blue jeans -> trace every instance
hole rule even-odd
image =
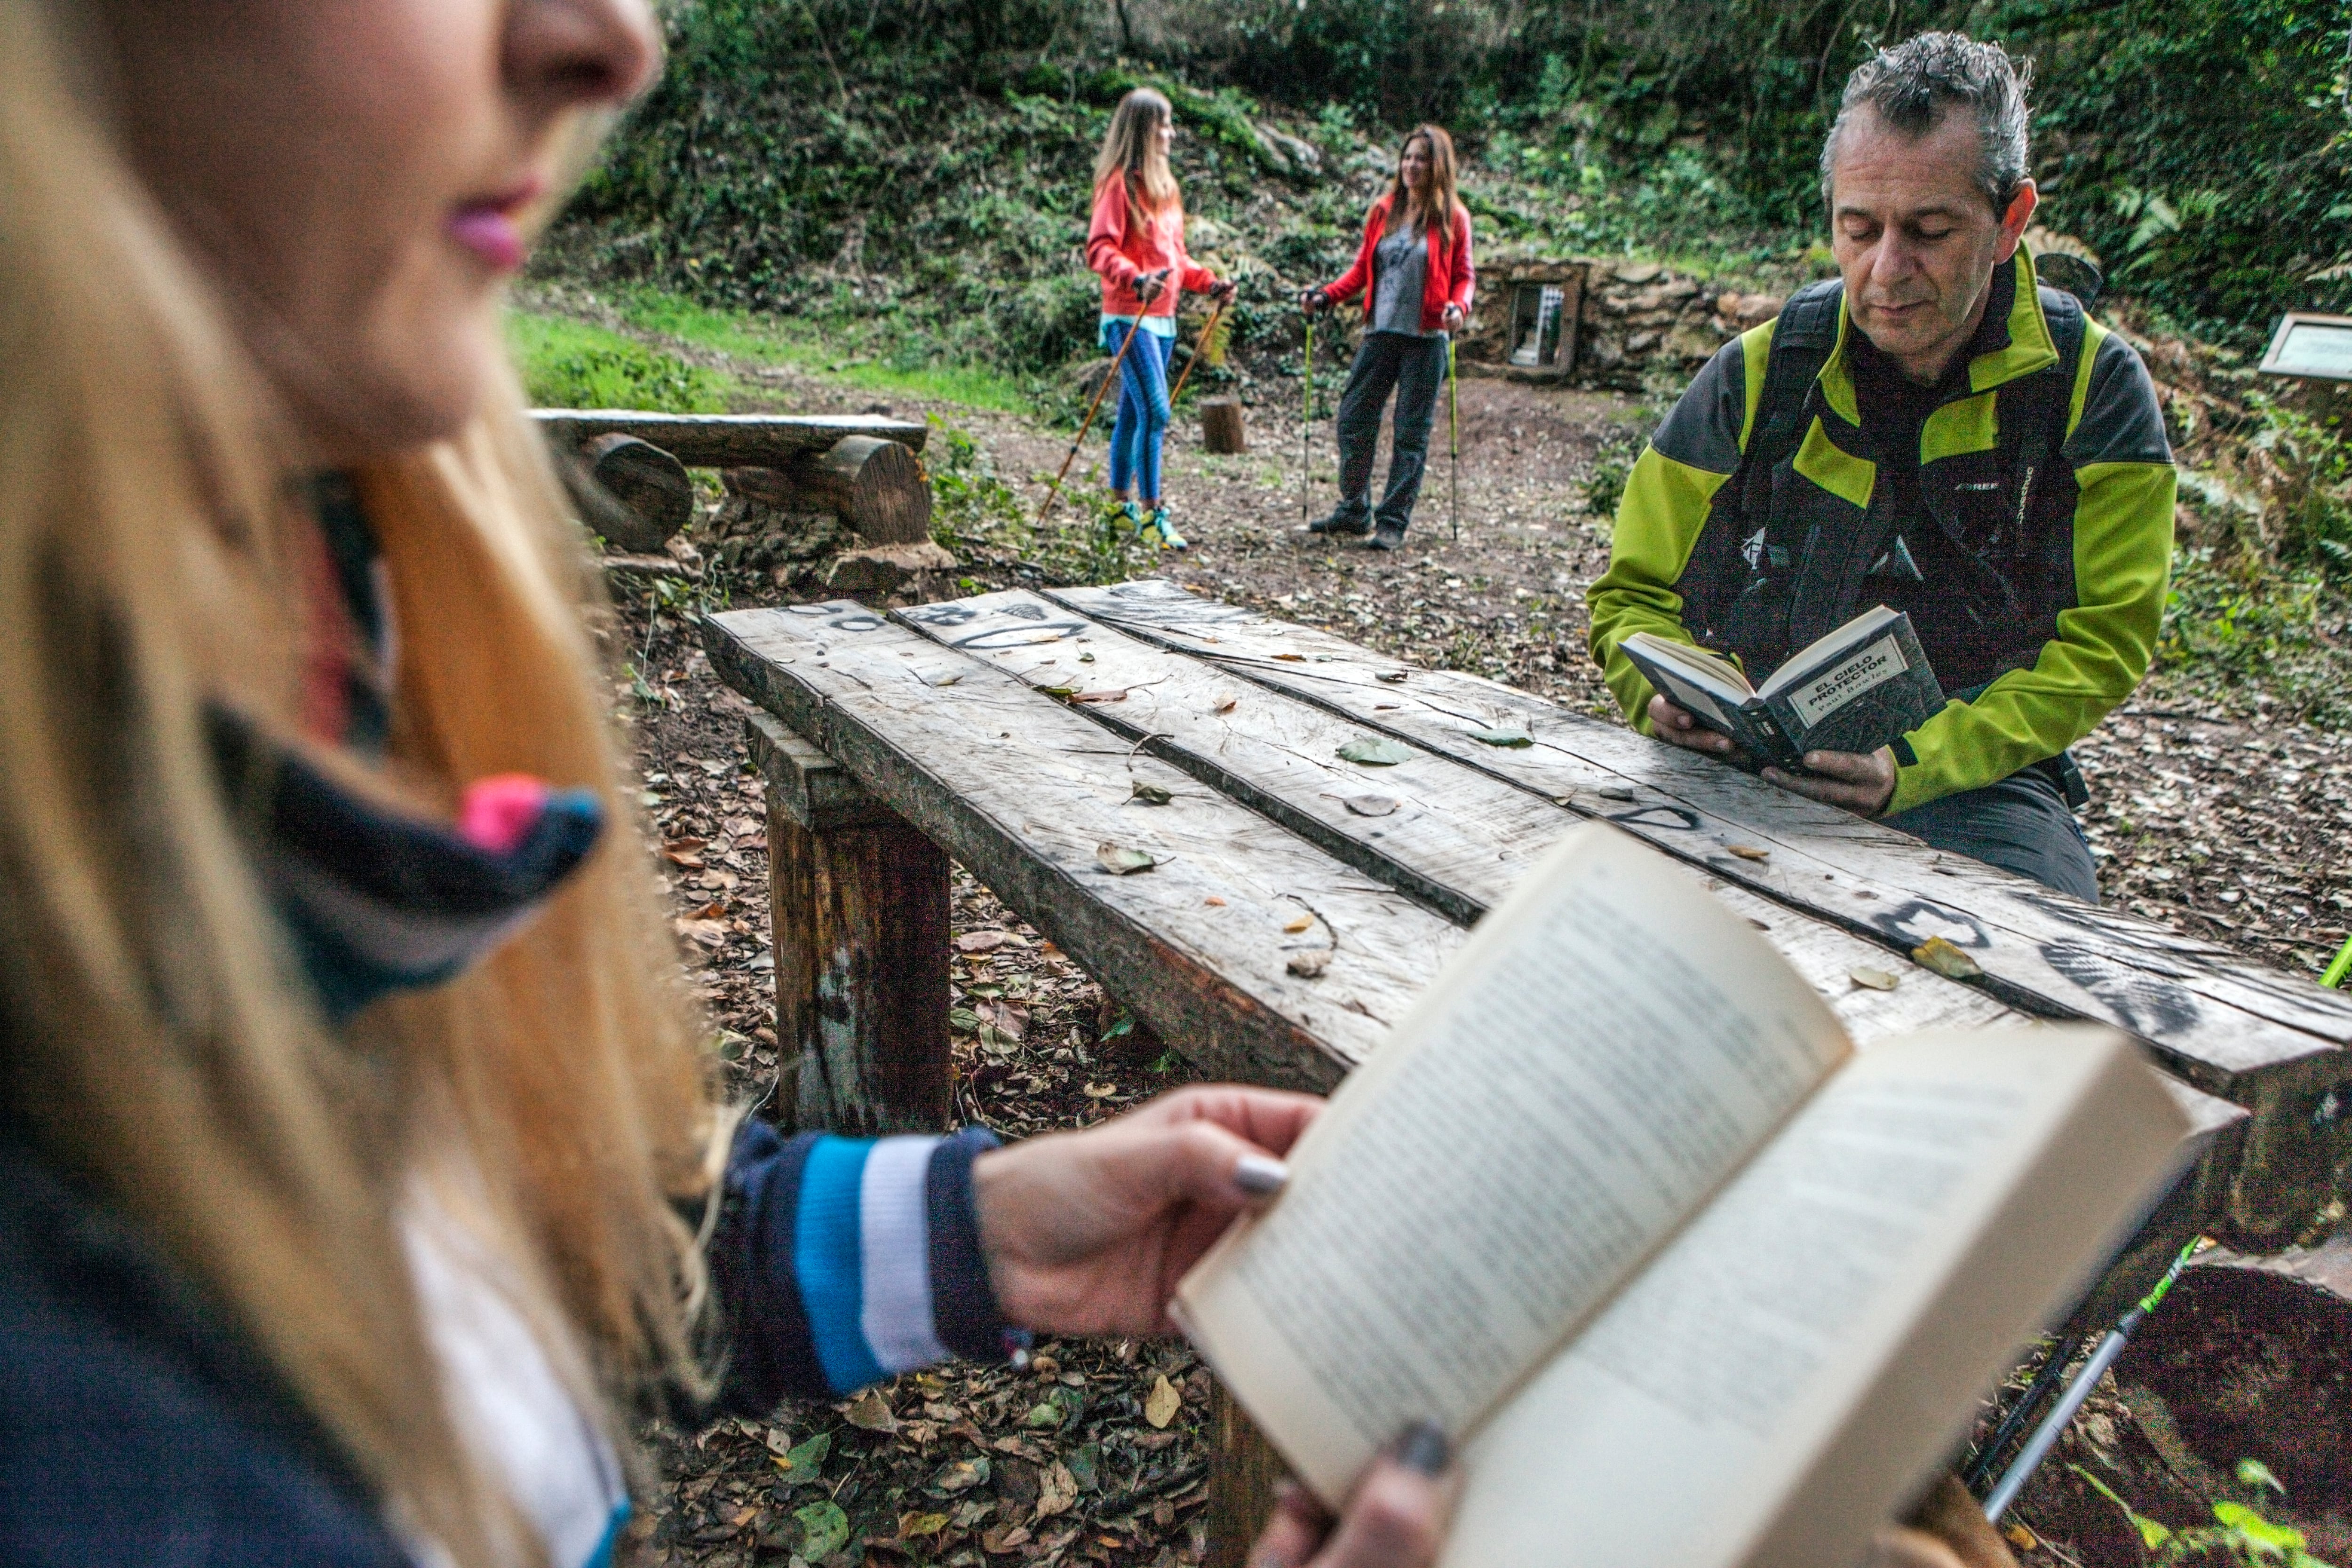
[[[1171,418],[1167,372],[1174,340],[1159,336],[1147,326],[1138,329],[1122,362],[1119,400],[1110,440],[1110,489],[1122,495],[1135,489],[1144,500],[1156,500],[1160,497],[1162,442]],[[1102,329],[1102,347],[1116,354],[1130,329],[1122,322],[1106,321]]]
[[[2101,897],[2088,841],[2055,783],[2042,770],[2030,768],[1991,784],[1946,796],[1884,819],[1887,825],[1922,839],[1937,848],[1973,858],[2030,878],[2049,887],[2097,904]]]

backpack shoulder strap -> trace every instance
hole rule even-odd
[[[1795,451],[1802,437],[1802,416],[1810,391],[1835,345],[1843,289],[1840,279],[1829,279],[1802,288],[1788,299],[1770,340],[1756,416],[1734,480],[1748,513],[1759,523],[1769,515],[1771,473],[1780,461]]]

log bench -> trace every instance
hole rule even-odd
[[[584,522],[625,552],[655,552],[691,518],[693,502],[686,468],[710,468],[730,475],[730,487],[793,510],[832,511],[870,544],[911,544],[928,541],[932,497],[919,457],[929,437],[927,424],[879,416],[675,415],[628,410],[537,409],[530,416],[555,454]]]
[[[869,1131],[941,1127],[949,1102],[947,877],[951,856],[1205,1074],[1324,1090],[1372,1051],[1474,923],[1552,843],[1584,819],[1605,818],[1656,845],[1754,924],[1822,994],[1859,1042],[1933,1025],[2093,1017],[2142,1039],[2193,1123],[2179,1180],[2078,1317],[2111,1317],[2200,1231],[2258,1250],[2294,1233],[2342,1189],[2352,1086],[2352,1003],[2148,921],[2081,903],[1525,692],[1472,675],[1419,668],[1313,629],[1146,581],[1103,588],[998,593],[881,615],[847,602],[716,614],[702,627],[714,668],[756,706],[751,745],[769,786],[782,1113],[797,1124]],[[1220,1409],[1226,1443],[1212,1504],[1216,1561],[1237,1562],[1263,1501],[1266,1463],[1234,1411]],[[1910,950],[1937,935],[1965,951],[1983,973],[1965,984],[1911,963]],[[1403,742],[1407,761],[1376,768],[1340,760],[1341,744],[1381,738]],[[1860,966],[1900,972],[1892,992],[1855,984]],[[1149,872],[1119,874],[1119,849],[1150,855]]]

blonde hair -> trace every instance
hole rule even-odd
[[[403,1526],[436,1541],[467,1566],[540,1557],[510,1500],[476,1471],[448,1418],[395,1226],[404,1182],[451,1150],[477,1173],[488,1223],[591,1363],[581,1394],[620,1438],[615,1403],[654,1376],[698,1381],[685,1303],[699,1279],[692,1237],[672,1205],[708,1190],[716,1135],[709,1068],[619,784],[622,767],[581,613],[593,585],[514,386],[460,438],[362,468],[355,476],[387,566],[402,637],[389,778],[361,781],[412,806],[446,809],[467,780],[513,770],[598,792],[614,829],[530,928],[461,981],[378,1006],[343,1036],[329,1031],[293,973],[203,736],[205,705],[224,701],[294,742],[304,603],[286,544],[302,521],[264,383],[77,88],[43,0],[0,0],[0,636],[10,696],[0,719],[0,939],[13,956],[0,1000],[0,1114],[139,1226],[246,1332]]]
[[[1172,121],[1172,108],[1167,97],[1151,89],[1132,89],[1115,109],[1094,169],[1094,187],[1097,193],[1112,179],[1123,180],[1129,200],[1155,215],[1180,202],[1180,193],[1158,132]]]
[[[1393,234],[1407,218],[1425,233],[1434,228],[1444,236],[1445,245],[1452,246],[1454,216],[1462,207],[1458,195],[1458,174],[1455,150],[1450,135],[1441,127],[1424,123],[1414,128],[1401,142],[1396,169],[1387,198],[1389,205],[1383,233]],[[1431,178],[1423,193],[1416,195],[1406,189],[1402,169],[1403,156],[1414,140],[1424,140],[1430,147]]]

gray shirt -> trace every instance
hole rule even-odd
[[[1378,240],[1374,258],[1374,300],[1370,330],[1415,336],[1443,336],[1443,331],[1424,331],[1421,323],[1427,269],[1427,248],[1425,230],[1409,222]]]

